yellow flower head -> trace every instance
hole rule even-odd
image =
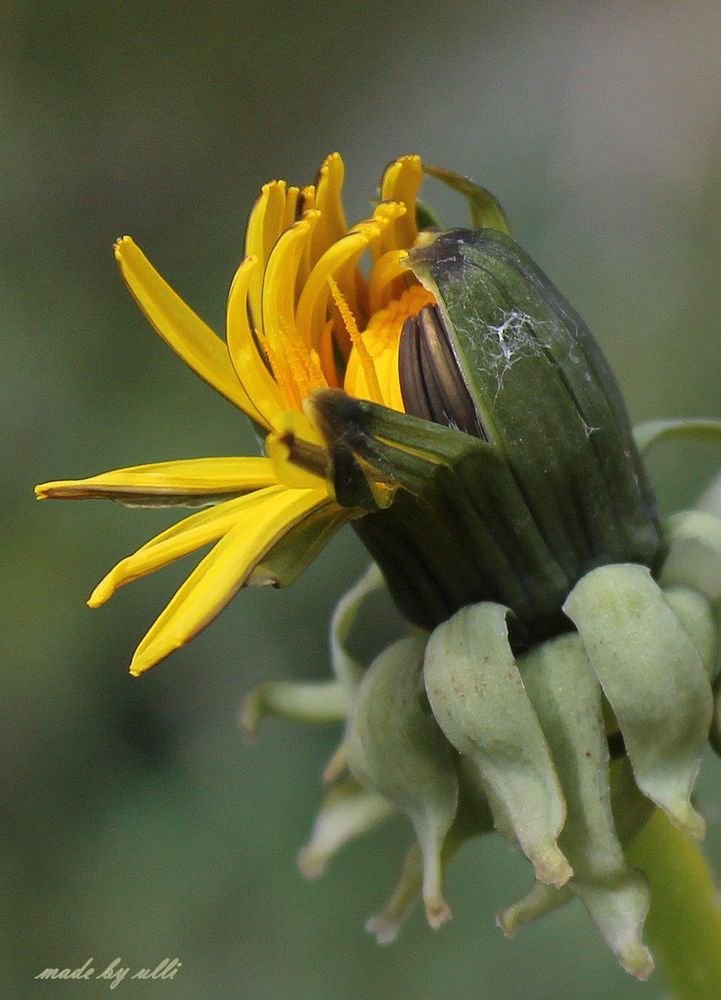
[[[341,388],[350,394],[403,412],[398,359],[402,323],[435,300],[403,263],[408,251],[418,240],[415,203],[423,172],[419,156],[405,156],[391,164],[383,174],[379,201],[370,217],[349,228],[342,203],[343,161],[336,152],[322,164],[317,184],[300,189],[277,180],[265,185],[249,216],[243,260],[230,287],[224,342],[173,291],[129,236],[117,241],[114,252],[131,293],[160,336],[199,375],[265,430],[267,458],[213,458],[171,462],[121,469],[87,479],[45,483],[36,488],[37,497],[69,499],[105,498],[138,506],[184,505],[205,507],[165,531],[116,565],[96,587],[87,603],[96,608],[122,586],[208,544],[213,546],[140,642],[129,671],[138,676],[194,636],[215,617],[242,586],[259,583],[287,583],[301,571],[334,532],[357,513],[337,505],[321,464],[289,462],[288,439],[298,441],[297,452],[322,457],[323,440],[303,406],[315,389]]]

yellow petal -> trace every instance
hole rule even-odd
[[[299,204],[300,188],[293,186],[287,188],[283,216],[281,224],[282,231],[289,227],[297,220],[298,216],[297,212]]]
[[[130,667],[131,674],[138,676],[188,641],[214,619],[246,581],[255,566],[275,542],[313,510],[329,502],[327,490],[294,490],[290,489],[273,496],[253,511],[252,521],[243,519],[218,542],[181,587],[138,646]]]
[[[316,199],[316,207],[321,211],[321,219],[313,235],[312,244],[312,260],[314,264],[330,245],[342,237],[348,231],[341,198],[344,175],[344,164],[341,156],[337,152],[329,155],[321,167],[318,180]]]
[[[295,293],[299,296],[315,261],[312,256],[312,241],[308,241],[303,256],[298,273],[298,280]],[[310,185],[301,189],[298,202],[299,214],[316,208],[316,190],[314,185]]]
[[[288,487],[304,489],[317,489],[325,479],[325,470],[327,459],[325,443],[320,433],[305,414],[297,411],[287,410],[276,417],[272,433],[266,438],[265,449],[274,466],[278,479]],[[317,471],[313,472],[291,460],[292,450],[297,454],[308,454],[308,466],[318,465]]]
[[[229,353],[238,378],[255,407],[258,421],[266,427],[270,426],[276,412],[284,407],[282,394],[261,355],[249,323],[247,300],[250,283],[258,268],[257,258],[248,257],[240,265],[232,283],[227,304],[227,341]]]
[[[98,607],[107,601],[120,587],[149,574],[194,551],[220,538],[235,526],[241,517],[252,516],[253,508],[267,501],[269,497],[284,490],[284,486],[271,486],[217,505],[189,516],[156,536],[134,553],[120,561],[97,585],[87,602],[90,607]]]
[[[215,498],[251,492],[278,483],[270,459],[259,457],[241,457],[237,458],[207,458],[173,461],[123,468],[85,479],[47,482],[34,488],[38,499],[110,499],[124,504],[142,506],[155,506],[211,503]]]
[[[320,218],[320,212],[316,209],[305,212],[303,218],[280,236],[269,258],[263,281],[262,298],[262,327],[264,335],[274,348],[279,339],[295,336],[295,297],[296,279],[304,248]]]
[[[381,199],[402,202],[407,208],[406,214],[383,234],[383,252],[393,249],[408,249],[414,242],[418,234],[415,219],[417,195],[423,179],[421,159],[418,155],[409,155],[400,158],[389,165],[384,174],[381,185]]]
[[[371,273],[369,285],[369,307],[371,315],[382,309],[386,308],[391,300],[399,298],[407,286],[408,281],[416,280],[405,262],[408,255],[407,250],[393,250],[384,254],[374,263]]]
[[[115,244],[115,253],[122,275],[138,304],[158,333],[178,356],[205,381],[245,412],[252,412],[252,405],[236,377],[224,343],[183,301],[153,267],[131,238],[126,236]]]
[[[373,223],[367,223],[331,246],[314,266],[301,294],[296,315],[296,327],[307,344],[314,344],[322,334],[326,319],[326,308],[329,294],[328,277],[333,275],[345,264],[351,262],[355,263],[367,247],[373,234],[369,230]]]
[[[400,205],[384,205],[377,208],[372,219],[360,223],[350,232],[331,246],[314,266],[301,294],[296,314],[296,325],[300,335],[310,344],[317,346],[325,326],[327,305],[330,292],[328,277],[334,277],[347,265],[354,265],[369,245],[380,236],[381,232],[406,210]]]
[[[254,323],[259,325],[261,312],[261,295],[263,275],[270,253],[282,230],[287,198],[286,185],[284,181],[274,181],[263,186],[259,197],[251,210],[246,231],[245,256],[255,257],[260,264],[252,279],[249,291],[249,299]]]

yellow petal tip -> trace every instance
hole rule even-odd
[[[105,576],[95,588],[87,600],[86,605],[91,608],[97,608],[107,602],[114,592],[114,588],[109,578]]]
[[[124,247],[135,245],[132,237],[125,235],[118,238],[115,242],[113,246],[114,255],[119,262],[122,258],[122,251]]]
[[[138,677],[144,673],[158,662],[159,658],[152,657],[143,652],[136,650],[129,666],[129,672],[131,676]]]
[[[136,654],[132,659],[129,668],[129,672],[132,677],[138,677],[142,675],[159,661],[159,657],[158,659],[148,656],[140,655]]]
[[[82,481],[68,480],[70,481],[53,481],[39,484],[34,487],[34,491],[36,498],[40,500],[47,499],[62,499],[73,498],[77,493],[77,483]]]

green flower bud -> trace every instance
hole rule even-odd
[[[654,567],[659,545],[654,502],[616,383],[593,338],[580,317],[518,245],[504,233],[485,229],[455,230],[428,237],[408,258],[415,275],[437,300],[406,321],[400,345],[399,372],[406,415],[332,391],[317,392],[312,403],[314,418],[327,442],[337,501],[370,511],[354,525],[381,568],[400,607],[414,623],[433,628],[466,604],[487,600],[511,607],[529,643],[568,628],[561,609],[568,592],[586,572],[605,563],[634,562]]]

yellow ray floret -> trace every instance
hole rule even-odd
[[[259,197],[250,213],[246,232],[245,255],[255,257],[259,263],[259,268],[252,280],[249,295],[249,300],[255,322],[260,322],[260,303],[263,275],[269,256],[283,228],[287,198],[287,187],[284,181],[274,181],[263,186]]]
[[[193,370],[214,388],[249,415],[256,416],[256,409],[238,381],[224,343],[180,298],[153,267],[131,238],[126,235],[115,244],[115,255],[129,289],[152,325],[171,348]]]
[[[34,488],[38,499],[111,499],[121,503],[140,506],[187,505],[208,504],[220,497],[239,495],[276,484],[278,480],[270,459],[258,457],[206,458],[172,461],[129,467],[78,480],[64,480],[45,483]]]
[[[196,373],[250,417],[265,433],[266,457],[196,459],[128,467],[85,479],[48,482],[35,488],[39,499],[110,499],[126,505],[207,507],[165,530],[116,565],[96,587],[87,603],[97,608],[120,587],[205,546],[214,544],[139,645],[130,672],[140,674],[194,635],[222,609],[238,588],[252,582],[288,582],[342,523],[360,514],[337,505],[329,478],[330,462],[307,402],[316,389],[342,386],[348,393],[403,411],[397,358],[404,319],[433,300],[406,266],[407,253],[417,239],[416,199],[423,172],[419,156],[404,156],[387,167],[381,185],[381,199],[370,217],[348,228],[342,198],[344,167],[339,153],[333,153],[323,162],[316,184],[299,189],[277,180],[263,186],[248,219],[244,258],[229,289],[225,342],[182,301],[128,236],[115,243],[115,254],[129,289],[158,334]]]
[[[314,206],[320,211],[320,221],[313,238],[313,251],[314,261],[320,258],[323,252],[347,232],[347,225],[342,200],[342,191],[344,176],[344,164],[341,156],[336,152],[327,157],[320,169]]]
[[[97,607],[104,603],[122,586],[149,574],[194,551],[221,538],[244,519],[247,525],[251,525],[255,510],[283,491],[285,487],[280,485],[267,487],[191,515],[157,535],[133,554],[120,561],[97,585],[87,602],[90,607]]]
[[[326,489],[306,490],[285,489],[271,495],[254,511],[252,519],[242,519],[219,541],[188,578],[139,644],[130,666],[131,675],[138,676],[189,640],[215,617],[247,580],[253,569],[274,544],[310,513],[329,502]]]
[[[381,198],[386,201],[403,203],[407,210],[384,235],[379,250],[379,254],[398,248],[410,248],[418,235],[415,219],[417,195],[421,185],[423,177],[421,158],[415,154],[400,158],[389,165],[384,174],[381,185]]]
[[[258,260],[254,257],[247,257],[240,265],[231,286],[227,307],[227,342],[229,354],[238,378],[246,393],[253,401],[260,418],[259,422],[267,428],[272,427],[274,416],[286,406],[281,390],[259,350],[257,339],[250,326],[248,299],[250,283],[258,268]]]

